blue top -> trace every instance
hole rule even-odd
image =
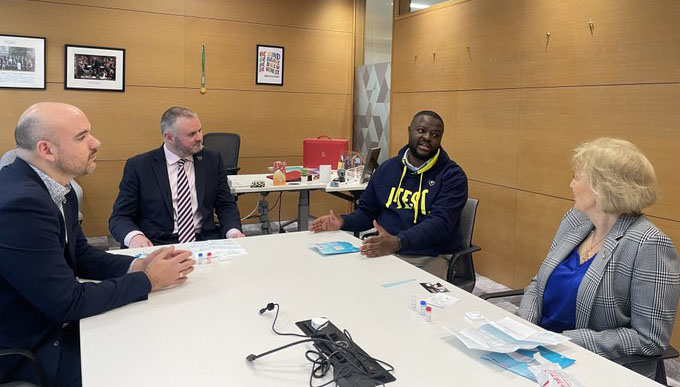
[[[542,315],[539,326],[554,332],[562,332],[566,330],[571,330],[575,328],[575,317],[576,299],[579,286],[592,261],[592,258],[580,265],[580,256],[576,247],[569,256],[561,262],[559,266],[553,271],[547,282],[543,297],[543,304]]]

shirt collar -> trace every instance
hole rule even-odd
[[[52,199],[60,208],[64,201],[67,194],[71,191],[72,187],[70,183],[65,186],[61,184],[55,180],[38,168],[33,165],[29,163],[31,167],[38,175],[45,184]]]
[[[170,150],[169,149],[165,143],[163,147],[167,165],[172,165],[176,163],[181,158]],[[192,156],[186,157],[185,160],[189,162],[193,162],[193,154]]]
[[[428,165],[432,159],[432,158],[422,164],[420,167],[416,167],[411,164],[408,159],[409,150],[408,147],[404,153],[403,158],[404,163],[408,169],[412,172],[416,172]]]

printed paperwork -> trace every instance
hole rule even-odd
[[[445,329],[454,335],[464,344],[471,349],[500,353],[509,353],[514,352],[520,349],[532,349],[542,345],[555,345],[563,343],[570,340],[568,337],[552,332],[532,328],[507,317],[500,320],[484,324],[476,328],[468,328],[458,331],[445,327]]]

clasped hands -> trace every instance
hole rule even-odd
[[[148,277],[152,286],[152,291],[155,291],[179,285],[183,283],[187,280],[187,275],[193,271],[196,261],[190,258],[192,254],[191,251],[181,250],[176,250],[173,245],[156,250],[150,254],[144,259],[138,259],[133,263],[132,272],[136,272],[143,271]]]
[[[364,239],[359,253],[367,257],[377,257],[392,254],[399,251],[399,242],[397,237],[388,232],[373,219],[373,224],[379,235],[369,237]],[[345,220],[341,217],[337,216],[332,209],[329,215],[322,216],[313,221],[311,225],[311,231],[315,233],[326,231],[332,231],[339,230],[342,226]]]

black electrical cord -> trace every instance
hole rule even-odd
[[[307,350],[305,353],[305,358],[312,363],[312,369],[310,373],[309,387],[322,387],[327,386],[333,383],[337,383],[340,379],[351,376],[354,372],[365,377],[355,381],[355,384],[363,380],[374,380],[375,376],[365,368],[364,364],[357,355],[361,355],[361,357],[384,365],[389,368],[384,371],[387,373],[394,371],[394,367],[388,363],[379,359],[359,353],[349,331],[345,329],[343,332],[349,342],[334,341],[327,333],[316,337],[311,337],[300,334],[277,331],[275,327],[278,318],[280,307],[279,303],[270,303],[267,307],[262,309],[260,315],[266,310],[271,310],[276,307],[275,317],[272,323],[272,331],[276,334],[282,336],[289,336],[300,337],[306,339],[289,344],[285,348],[302,343],[307,341],[316,344],[325,343],[333,350],[328,356],[320,350]],[[340,362],[344,360],[346,364],[335,370],[335,377],[331,380],[320,385],[314,385],[312,380],[326,377],[332,366],[331,358],[338,357]],[[331,322],[327,322],[316,330],[321,330]],[[312,358],[311,355],[316,355],[316,358]]]

